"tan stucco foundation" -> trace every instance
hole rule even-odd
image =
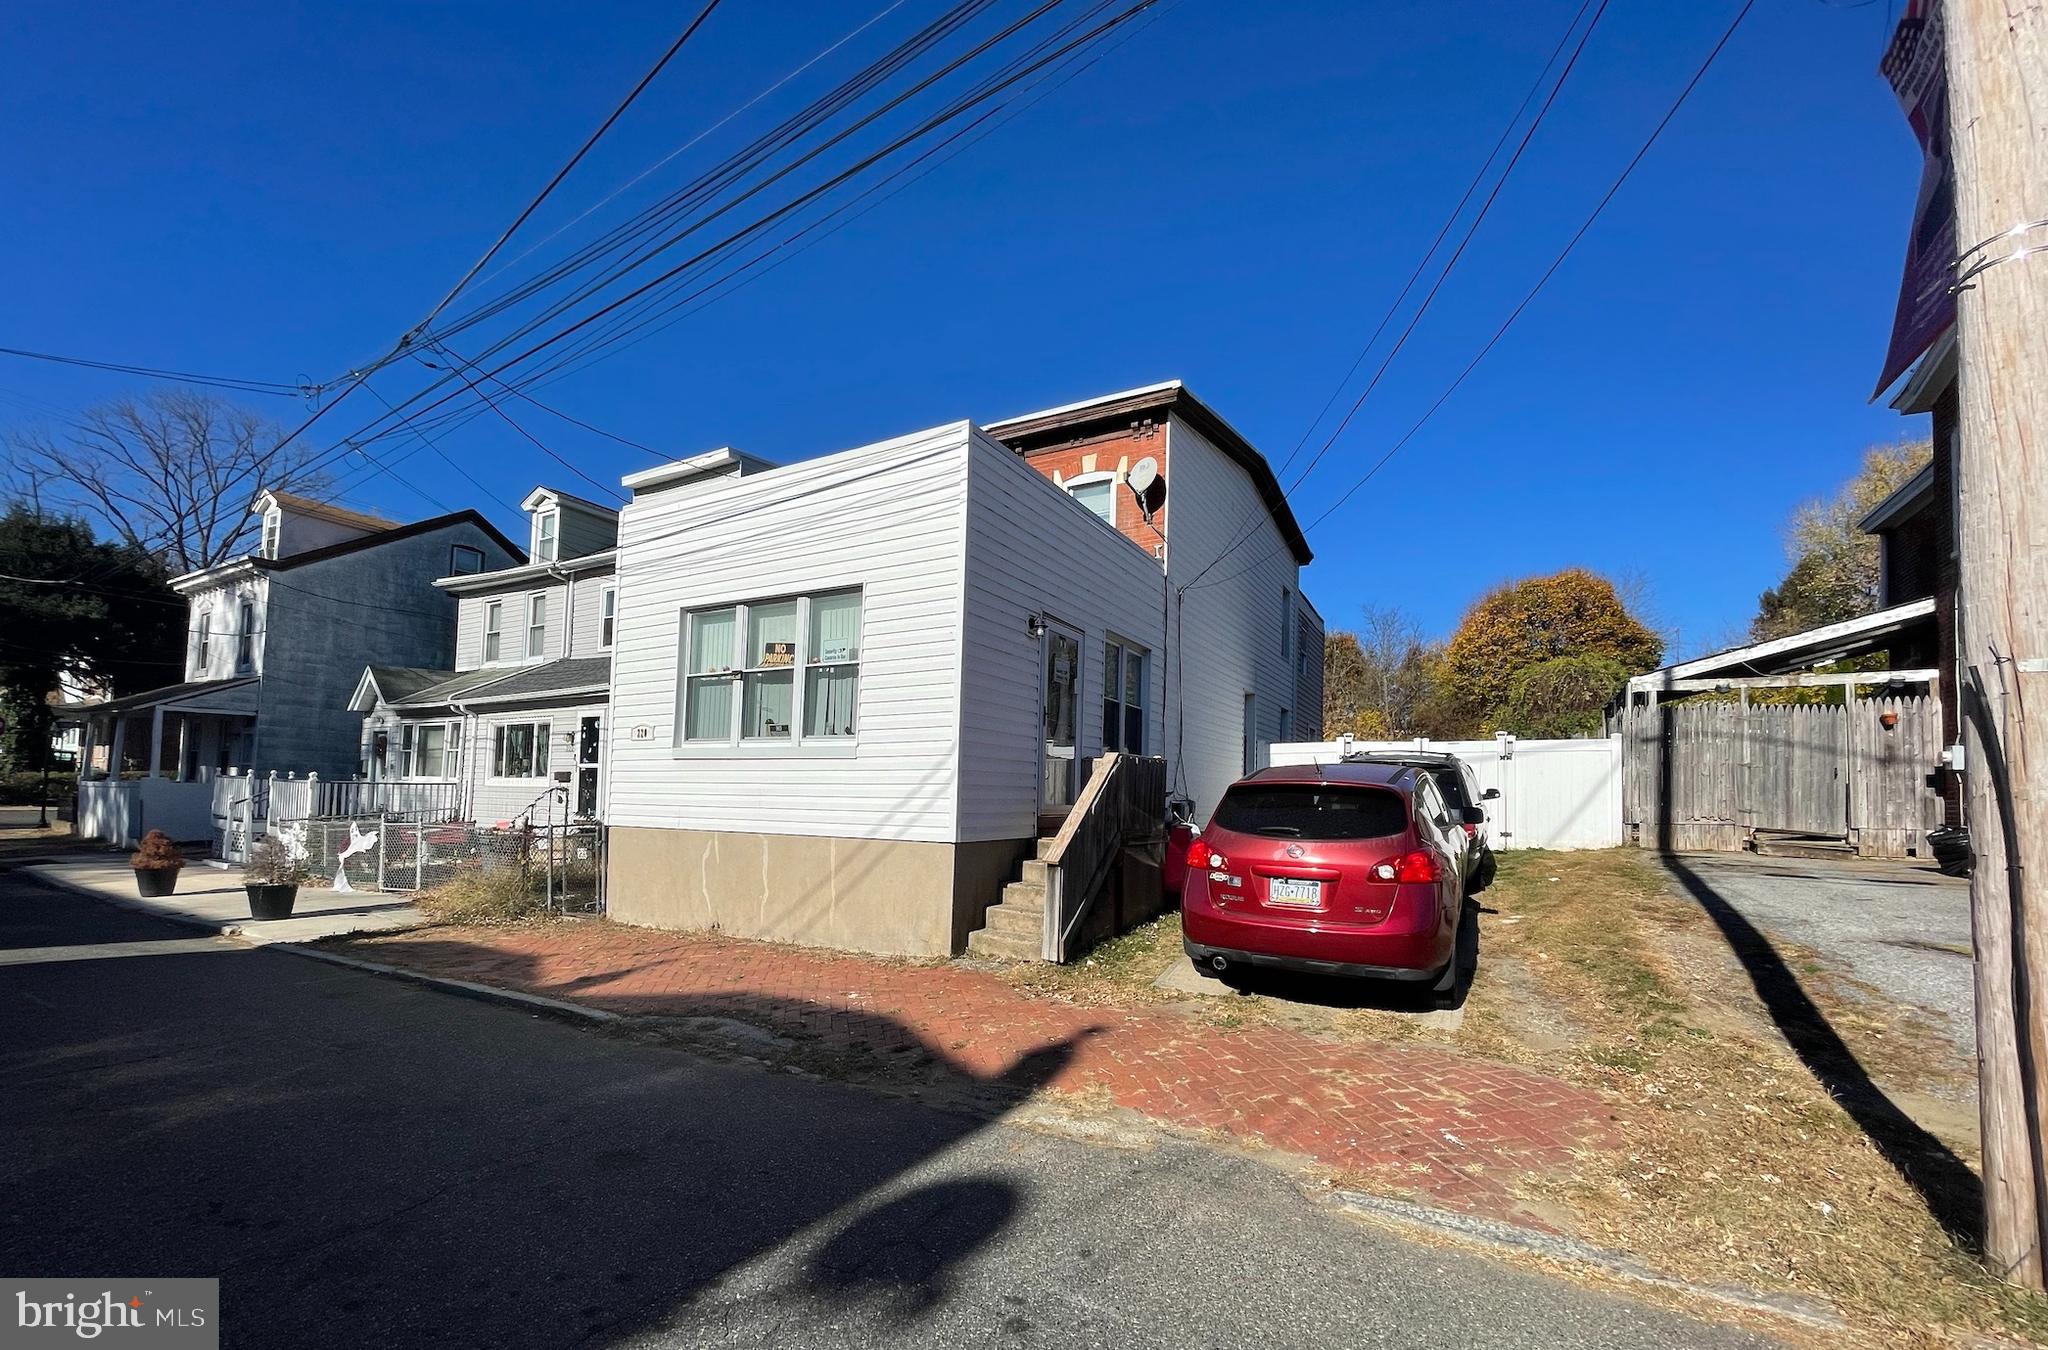
[[[614,826],[608,844],[607,912],[616,921],[662,928],[723,931],[734,935],[885,954],[943,957],[959,950],[1034,843],[1030,840],[953,844]]]

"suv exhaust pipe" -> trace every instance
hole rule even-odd
[[[1219,954],[1210,957],[1210,964],[1213,970],[1219,973],[1225,972],[1228,966],[1228,960],[1223,956]]]

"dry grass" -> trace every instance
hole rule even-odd
[[[466,925],[490,925],[531,922],[550,919],[539,878],[528,875],[514,866],[489,869],[466,869],[444,885],[418,894],[413,904],[437,924]]]
[[[1630,849],[1597,852],[1504,854],[1497,884],[1483,895],[1481,968],[1458,1026],[1421,1025],[1411,1008],[1331,1005],[1270,996],[1196,1000],[1155,989],[1152,982],[1180,957],[1179,916],[1171,914],[1101,947],[1071,967],[1018,966],[1008,978],[1038,994],[1080,1002],[1173,1003],[1216,1027],[1271,1021],[1318,1035],[1433,1043],[1464,1054],[1516,1062],[1597,1089],[1613,1103],[1619,1149],[1582,1157],[1569,1173],[1527,1179],[1527,1200],[1592,1242],[1627,1251],[1684,1278],[1823,1297],[1844,1310],[1862,1344],[1937,1345],[1968,1329],[2048,1342],[2048,1303],[1994,1282],[1940,1229],[1924,1202],[1792,1051],[1714,924],[1652,859]],[[1863,1070],[1971,1165],[1976,1163],[1968,1064],[1925,1017],[1900,1010],[1871,989],[1831,969],[1820,953],[1780,945],[1778,953]]]

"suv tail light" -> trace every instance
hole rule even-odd
[[[1373,867],[1370,874],[1375,881],[1402,883],[1434,883],[1443,880],[1443,871],[1436,854],[1430,850],[1422,849],[1384,860]]]
[[[1213,850],[1198,834],[1191,840],[1186,860],[1187,869],[1192,872],[1198,871],[1203,872],[1227,869],[1229,860],[1220,853]]]

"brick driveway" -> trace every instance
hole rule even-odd
[[[510,928],[434,928],[339,944],[369,959],[644,1017],[729,1019],[767,1029],[849,1074],[959,1087],[1012,1099],[1039,1090],[1113,1103],[1174,1126],[1214,1132],[1308,1157],[1340,1173],[1399,1187],[1446,1207],[1528,1221],[1515,1202],[1516,1177],[1563,1163],[1572,1149],[1606,1142],[1608,1109],[1597,1095],[1527,1069],[1437,1051],[1315,1036],[1271,1026],[1217,1029],[1168,1010],[1086,1006],[1026,995],[990,973],[957,965],[920,965],[702,934],[677,934],[601,922]]]

